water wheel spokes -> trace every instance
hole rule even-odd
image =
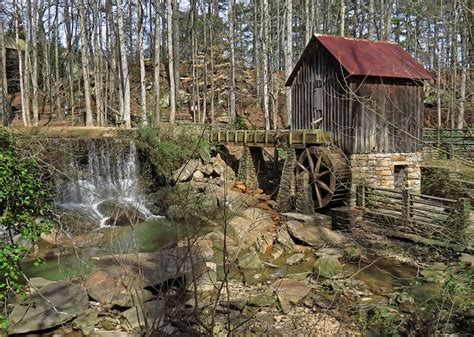
[[[323,208],[331,201],[341,185],[340,173],[338,168],[340,166],[340,154],[332,152],[333,150],[329,148],[319,147],[310,147],[304,149],[299,155],[296,169],[298,173],[305,171],[308,173],[312,199],[313,203],[315,209]]]

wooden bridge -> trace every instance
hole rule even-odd
[[[304,148],[311,145],[327,145],[331,144],[332,134],[318,129],[314,130],[238,130],[212,129],[210,132],[210,141],[216,144],[239,145],[243,145],[253,147],[279,147],[288,146],[298,148]]]

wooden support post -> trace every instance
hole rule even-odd
[[[412,198],[410,190],[411,189],[405,188],[403,189],[402,190],[402,219],[405,224],[406,224],[410,221],[412,214]]]

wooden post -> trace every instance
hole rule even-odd
[[[409,189],[407,188],[403,188],[402,191],[402,219],[405,224],[408,223],[411,217],[412,210],[411,209],[411,203],[412,205],[411,199],[412,197]]]
[[[456,232],[457,238],[462,241],[464,241],[464,230],[469,226],[470,212],[471,208],[469,199],[465,198],[459,198],[455,206],[454,219],[454,225]]]
[[[356,186],[356,205],[359,207],[365,207],[365,185],[363,184]]]

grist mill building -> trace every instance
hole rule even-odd
[[[332,132],[332,143],[341,149],[348,158],[350,169],[350,179],[353,193],[357,186],[364,183],[384,188],[395,189],[407,186],[415,192],[420,191],[420,159],[422,147],[423,115],[423,82],[433,78],[414,58],[395,43],[346,38],[337,36],[321,35],[314,35],[304,50],[285,86],[291,86],[292,98],[292,129],[319,129]]]

